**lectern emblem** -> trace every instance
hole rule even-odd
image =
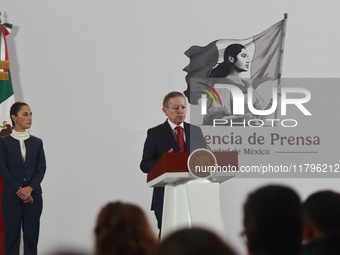
[[[189,156],[187,161],[187,165],[189,170],[195,177],[200,178],[208,178],[212,176],[215,173],[216,169],[217,161],[215,155],[210,151],[206,149],[200,148],[192,152]]]

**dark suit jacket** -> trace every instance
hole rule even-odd
[[[174,152],[179,152],[180,150],[173,132],[167,120],[164,123],[152,128],[147,131],[147,137],[144,146],[142,160],[140,164],[140,168],[144,173],[148,173],[152,168],[157,161],[161,158],[163,154],[168,152],[172,147]],[[185,139],[186,139],[185,147],[185,151],[189,152],[199,148],[207,148],[206,143],[201,130],[198,126],[192,125],[188,123],[184,122]],[[151,209],[157,211],[162,211],[163,207],[164,187],[154,187]]]
[[[3,194],[16,194],[16,193],[20,187],[31,186],[35,193],[42,193],[40,183],[42,182],[46,169],[46,163],[42,140],[36,137],[32,136],[25,140],[26,152],[26,159],[23,161],[20,148],[20,142],[9,135],[0,138],[0,175],[4,180]]]

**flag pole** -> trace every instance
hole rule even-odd
[[[287,23],[288,15],[286,12],[284,15],[283,26],[283,28],[281,44],[280,60],[279,67],[278,84],[277,82],[278,92],[278,108],[282,107],[281,106],[281,78],[283,61],[284,45],[286,34],[286,27]],[[275,119],[277,119],[278,111],[276,111],[275,114]],[[275,127],[277,125],[276,121],[275,123]]]

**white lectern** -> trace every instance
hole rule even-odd
[[[220,183],[221,183],[233,177],[237,174],[238,164],[238,153],[234,151],[232,152],[217,152],[213,153],[220,168],[216,168],[217,172],[206,178],[198,178],[188,170],[187,162],[190,152],[177,152],[167,153],[159,160],[148,174],[147,179],[149,187],[156,187],[165,186],[161,239],[170,233],[180,228],[201,227],[207,228],[225,237],[225,229],[220,204]],[[232,169],[235,171],[226,171],[226,169]]]

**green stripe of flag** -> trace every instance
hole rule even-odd
[[[8,70],[9,74],[9,80],[0,80],[0,104],[1,104],[10,97],[15,93],[13,93],[12,82],[11,77],[10,70]],[[14,25],[7,23],[3,24],[0,24],[0,26],[3,26],[7,28],[12,29],[12,26]],[[0,37],[1,39],[3,35],[2,32],[2,27],[0,30]]]
[[[9,80],[6,81],[2,80],[0,82],[0,104],[4,102],[7,99],[14,94],[13,92],[11,76],[9,70]]]

